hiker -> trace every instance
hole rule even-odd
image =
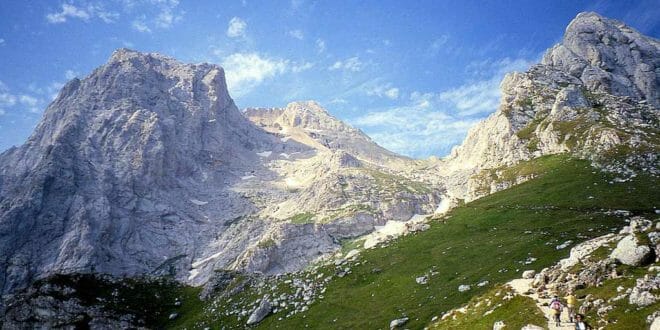
[[[554,321],[555,319],[555,324],[557,327],[561,326],[560,316],[563,309],[563,306],[561,302],[558,297],[558,296],[555,295],[551,301],[550,306],[550,307],[553,311]]]
[[[565,296],[567,310],[568,314],[569,322],[572,323],[574,322],[576,300],[576,298],[574,295],[572,289],[566,297]]]
[[[575,329],[578,330],[590,330],[593,328],[585,321],[584,320],[584,316],[581,314],[577,314],[575,317]]]

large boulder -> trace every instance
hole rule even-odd
[[[247,325],[250,325],[258,323],[264,319],[271,312],[272,308],[271,304],[268,299],[268,296],[264,296],[261,301],[259,305],[252,313],[248,318]]]
[[[653,250],[648,246],[641,244],[637,238],[637,237],[631,234],[622,239],[617,245],[617,247],[611,252],[611,257],[619,261],[624,264],[631,266],[641,266],[653,260],[654,254]]]
[[[660,330],[660,317],[656,317],[652,323],[650,329],[651,330]]]

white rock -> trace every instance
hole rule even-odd
[[[639,266],[651,260],[653,252],[648,246],[640,245],[637,239],[634,235],[628,235],[620,241],[612,252],[610,256],[624,264],[632,266]]]
[[[465,292],[470,290],[471,289],[470,285],[467,285],[463,284],[458,287],[458,291],[461,292]]]
[[[390,330],[392,330],[400,327],[404,325],[408,322],[409,319],[406,317],[402,318],[401,318],[393,320],[390,323]]]

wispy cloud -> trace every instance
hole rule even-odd
[[[291,71],[295,73],[297,73],[305,71],[310,69],[314,67],[314,63],[308,62],[303,62],[301,63],[294,63],[291,67]]]
[[[339,70],[343,70],[355,72],[361,71],[363,67],[363,63],[360,61],[359,57],[355,56],[357,57],[352,57],[345,60],[336,61],[335,63],[328,68],[328,70],[332,71]]]
[[[295,30],[291,30],[286,33],[291,37],[299,40],[303,40],[304,38],[304,33],[302,30],[296,29]]]
[[[493,112],[497,108],[500,98],[500,90],[499,85],[505,74],[514,71],[523,71],[539,60],[505,58],[497,60],[488,60],[472,63],[468,67],[468,71],[471,71],[474,76],[480,77],[487,76],[486,78],[468,83],[452,89],[439,93],[439,100],[444,102],[451,107],[455,109],[458,114],[462,116],[468,116]]]
[[[316,43],[317,52],[320,53],[321,53],[325,52],[326,48],[326,42],[322,39],[318,38],[320,39],[317,39],[315,43]]]
[[[364,88],[367,95],[372,96],[382,97],[394,100],[399,98],[399,88],[393,87],[391,83],[386,83],[388,84],[377,85]]]
[[[354,125],[366,131],[369,136],[382,146],[395,152],[413,157],[418,157],[431,154],[439,155],[448,152],[450,146],[459,143],[464,137],[468,129],[476,123],[479,119],[459,119],[440,111],[432,111],[414,104],[406,106],[397,107],[381,111],[374,111],[349,121]]]
[[[62,4],[60,10],[55,12],[49,13],[45,16],[47,21],[52,24],[58,24],[67,22],[70,19],[79,19],[87,22],[96,17],[107,23],[113,23],[119,18],[119,14],[115,12],[107,10],[102,3],[90,3],[84,6],[76,5],[73,3],[66,3]]]
[[[246,32],[247,24],[245,21],[238,17],[234,17],[229,21],[226,33],[227,37],[233,38],[244,37]]]
[[[226,72],[226,76],[228,88],[233,96],[238,97],[245,95],[251,91],[265,80],[272,78],[287,71],[288,67],[288,61],[279,59],[273,59],[254,53],[234,53],[223,60],[222,65]]]
[[[5,42],[5,39],[1,38],[0,39],[0,46],[4,46]]]
[[[499,83],[506,72],[526,70],[535,60],[505,58],[497,60],[489,60],[479,63],[473,63],[469,68],[472,76],[479,78],[454,88],[437,92],[412,92],[406,100],[407,104],[390,108],[372,110],[351,120],[352,124],[362,129],[381,145],[393,151],[414,157],[432,154],[440,156],[448,153],[452,147],[462,141],[470,127],[497,109],[500,99]],[[371,85],[371,89],[365,89],[369,94],[386,96],[386,92],[393,87],[389,83],[380,85]]]
[[[169,28],[175,24],[175,23],[179,22],[183,19],[183,15],[175,13],[169,8],[164,8],[158,15],[155,20],[155,25],[160,28],[165,29]]]
[[[74,5],[65,3],[61,5],[61,10],[58,12],[47,14],[46,17],[47,21],[54,24],[66,22],[68,18],[76,18],[81,19],[85,21],[89,20],[91,16],[85,9],[79,8]]]
[[[152,31],[148,26],[145,21],[145,17],[144,16],[142,17],[137,19],[132,22],[132,28],[137,31],[143,33],[151,33]]]

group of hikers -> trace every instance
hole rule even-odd
[[[572,291],[565,297],[566,304],[566,308],[568,316],[569,323],[574,323],[576,330],[587,330],[592,328],[584,319],[584,315],[579,313],[575,313],[575,308],[577,300]],[[561,315],[564,308],[564,305],[557,295],[554,295],[549,305],[553,312],[555,324],[559,328],[561,325]]]

